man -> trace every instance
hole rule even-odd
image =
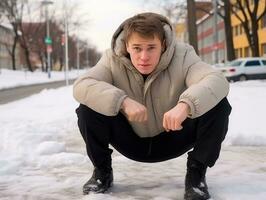
[[[74,84],[74,98],[81,103],[76,111],[78,116],[78,125],[86,145],[88,155],[94,166],[94,171],[92,177],[83,187],[84,195],[91,192],[102,193],[109,189],[113,182],[113,173],[111,163],[112,150],[108,148],[110,143],[119,152],[125,156],[136,161],[145,162],[158,162],[178,157],[193,148],[188,154],[187,169],[185,180],[185,199],[206,199],[210,197],[205,178],[206,169],[213,166],[218,158],[223,140],[226,134],[228,125],[228,118],[231,108],[226,98],[230,86],[223,75],[216,71],[209,65],[201,61],[191,46],[176,42],[173,28],[165,17],[154,13],[142,13],[126,20],[116,31],[112,40],[112,48],[104,53],[99,62],[84,75],[77,79]]]

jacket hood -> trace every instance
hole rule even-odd
[[[170,62],[174,52],[175,46],[175,33],[173,28],[169,20],[165,17],[159,14],[148,12],[147,13],[143,13],[140,15],[145,15],[149,16],[152,15],[159,19],[162,23],[165,31],[165,36],[166,48],[165,50],[161,56],[160,61],[156,70],[157,71],[160,69],[165,69],[163,68],[167,67]],[[124,60],[128,54],[126,50],[126,45],[124,39],[124,28],[125,24],[132,18],[128,18],[120,25],[113,35],[111,44],[111,48],[114,54]]]

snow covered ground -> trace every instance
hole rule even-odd
[[[65,75],[67,75],[63,72],[53,71],[51,73],[51,77],[49,80],[47,73],[44,73],[40,71],[37,71],[33,72],[16,70],[16,71],[5,69],[0,69],[0,90],[3,89],[11,88],[19,86],[48,82],[52,82],[56,81],[65,80]],[[69,79],[73,79],[77,77],[79,73],[80,74],[84,72],[84,70],[72,70],[68,72],[68,77]]]
[[[40,93],[27,98],[6,104],[0,106],[0,200],[7,200],[68,200],[72,199],[91,200],[115,200],[119,199],[128,200],[183,200],[186,155],[166,162],[151,164],[132,161],[115,152],[113,156],[113,164],[115,181],[114,186],[109,193],[85,196],[82,195],[82,186],[91,175],[92,167],[85,153],[85,147],[76,124],[76,116],[74,111],[78,104],[72,97],[72,86],[56,89],[44,90]],[[239,83],[232,83],[229,98],[233,108],[230,120],[228,135],[223,146],[220,158],[215,167],[208,170],[207,179],[210,192],[214,200],[265,200],[266,192],[266,130],[265,121],[266,105],[266,81],[249,81]]]

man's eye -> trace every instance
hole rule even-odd
[[[138,52],[141,51],[141,48],[137,47],[134,47],[133,49]]]
[[[154,50],[156,48],[154,47],[149,47],[148,50]]]

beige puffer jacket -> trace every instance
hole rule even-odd
[[[152,137],[164,131],[163,124],[163,114],[173,108],[179,101],[185,102],[190,106],[191,112],[191,118],[195,118],[204,114],[212,108],[223,98],[228,94],[229,88],[229,84],[223,75],[201,60],[196,54],[193,48],[186,44],[176,42],[174,31],[167,19],[160,15],[155,15],[161,19],[164,25],[166,40],[166,49],[162,55],[159,63],[155,70],[148,76],[145,82],[141,74],[135,69],[130,60],[126,57],[125,44],[122,39],[123,37],[123,27],[124,23],[122,23],[113,36],[112,45],[112,49],[107,50],[103,55],[99,62],[85,74],[80,77],[75,81],[73,89],[75,99],[82,104],[86,105],[97,112],[109,116],[116,116],[120,110],[121,104],[125,97],[127,96],[145,105],[148,111],[148,122],[144,123],[134,122],[129,122],[136,133],[141,137]]]

